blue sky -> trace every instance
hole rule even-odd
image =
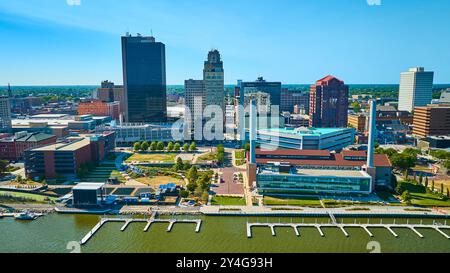
[[[399,83],[399,73],[413,66],[423,66],[428,70],[435,70],[435,83],[450,83],[450,0],[380,0],[382,5],[369,5],[366,0],[126,0],[81,0],[79,5],[68,5],[67,0],[0,0],[0,57],[0,85],[28,85],[95,84],[108,79],[122,84],[120,36],[126,32],[148,34],[152,31],[157,40],[166,43],[167,84],[182,84],[185,78],[202,78],[202,69],[208,50],[215,48],[220,50],[225,65],[226,83],[235,83],[237,79],[253,80],[260,76],[287,84],[310,83],[331,73],[350,84],[365,83]]]

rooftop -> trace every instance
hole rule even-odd
[[[349,128],[311,128],[301,127],[299,128],[272,128],[259,130],[260,132],[287,134],[298,136],[302,136],[306,135],[313,136],[319,136],[325,134],[335,133],[340,132],[347,130],[349,130]]]
[[[105,186],[105,183],[80,183],[73,187],[73,190],[98,190]]]
[[[74,151],[84,147],[90,145],[90,140],[86,138],[78,140],[68,143],[58,143],[34,149],[32,150],[35,151]]]
[[[340,170],[318,169],[310,169],[294,168],[291,172],[290,174],[305,176],[324,177],[370,177],[365,171],[351,170]],[[270,170],[263,170],[265,169],[261,170],[260,174],[270,174],[277,173],[278,175],[278,172]]]

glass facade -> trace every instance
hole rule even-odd
[[[123,74],[124,78],[124,86],[127,93],[128,105],[128,118],[130,122],[165,122],[167,119],[166,79],[165,50],[165,45],[160,42],[155,42],[154,37],[130,36],[124,36],[122,40]]]
[[[298,175],[287,173],[274,173],[270,174],[257,174],[257,182],[258,192],[261,194],[291,194],[314,193],[361,194],[369,194],[371,190],[371,177],[367,177],[363,176],[359,177],[347,176],[325,176],[303,175]]]

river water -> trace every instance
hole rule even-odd
[[[433,230],[429,229],[418,229],[426,237],[421,239],[413,231],[406,229],[394,229],[400,237],[396,238],[387,230],[374,228],[370,231],[375,235],[372,239],[362,228],[347,228],[350,238],[345,236],[341,230],[334,228],[324,228],[325,237],[321,237],[317,230],[313,228],[300,228],[301,237],[297,237],[292,228],[276,228],[276,237],[272,235],[269,227],[253,227],[253,238],[247,238],[246,229],[246,222],[303,222],[328,222],[327,218],[318,219],[314,218],[242,217],[224,217],[200,216],[203,221],[200,232],[195,234],[195,224],[176,223],[171,232],[167,232],[168,223],[154,223],[147,232],[143,232],[146,223],[131,223],[124,232],[119,231],[123,223],[107,223],[99,231],[86,245],[81,247],[81,252],[86,253],[98,252],[103,253],[117,252],[124,253],[214,253],[219,252],[272,253],[319,253],[324,252],[341,253],[370,253],[367,246],[369,242],[376,241],[384,253],[433,252],[450,253],[450,240]],[[0,219],[0,252],[20,253],[24,252],[53,253],[67,253],[72,251],[67,248],[69,242],[81,240],[99,220],[99,216],[87,215],[66,215],[52,214],[31,222],[20,222],[10,218]],[[354,219],[337,219],[341,221],[354,223]],[[367,223],[367,219],[360,218],[355,221],[362,223]],[[373,223],[379,223],[381,219],[369,219]],[[391,219],[382,219],[385,223],[394,221]],[[410,222],[419,223],[419,219],[411,219]],[[199,216],[186,216],[184,218],[199,218]],[[403,218],[396,223],[408,221]],[[428,224],[434,220],[423,220]],[[443,231],[450,235],[450,230]]]

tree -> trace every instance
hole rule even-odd
[[[175,165],[175,170],[178,171],[183,169],[184,168],[184,164],[182,159],[180,158],[182,157],[178,157],[177,160],[176,164]]]
[[[156,142],[152,142],[150,145],[150,150],[152,151],[156,151],[157,149],[157,143]]]
[[[409,155],[416,157],[420,154],[421,154],[420,150],[412,148],[409,148],[405,149],[402,153],[402,154]]]
[[[196,166],[192,166],[189,170],[186,176],[188,179],[190,183],[195,183],[198,178],[198,170]]]
[[[180,197],[185,198],[187,198],[189,195],[189,191],[183,190],[181,191],[180,192]]]
[[[196,191],[197,185],[194,183],[188,183],[187,188],[187,189],[189,192],[194,193],[195,189]]]
[[[157,150],[159,151],[163,151],[164,149],[164,143],[161,141],[157,143]]]
[[[0,160],[0,173],[3,173],[7,171],[7,167],[9,164],[10,163],[6,160]]]
[[[167,146],[167,150],[170,152],[174,150],[174,143],[173,142],[169,142]]]
[[[179,152],[181,148],[181,147],[180,143],[176,142],[178,143],[175,143],[174,147],[174,151],[177,152]]]
[[[443,196],[444,192],[444,185],[442,182],[441,185],[440,184],[441,187],[440,192]]]
[[[202,201],[205,203],[209,200],[209,195],[208,191],[203,191],[202,195],[201,196]]]
[[[404,154],[395,154],[390,158],[391,160],[391,162],[394,168],[401,170],[407,170],[415,166],[417,158],[413,156]]]
[[[436,191],[435,190],[435,182],[436,181],[432,180],[432,192]]]
[[[147,141],[144,141],[141,145],[141,150],[144,151],[148,151],[149,147],[149,145]]]
[[[189,148],[190,151],[196,151],[197,147],[196,149],[196,143],[194,142],[192,142]]]
[[[447,197],[450,198],[450,191],[448,187],[447,190]]]
[[[404,202],[406,202],[407,205],[411,205],[412,196],[411,195],[409,191],[405,191],[402,195],[402,198]]]
[[[217,158],[217,160],[219,164],[223,164],[225,161],[225,157],[224,153],[218,153]]]
[[[205,190],[209,189],[210,185],[210,179],[208,175],[205,174],[203,175],[198,179],[197,183],[198,187],[199,187],[203,190]]]
[[[423,183],[423,174],[421,173],[419,177],[419,184],[422,185]]]
[[[185,143],[183,146],[183,150],[184,152],[188,152],[189,150],[189,144]]]
[[[135,142],[137,143],[134,143],[133,148],[135,152],[136,150],[136,152],[140,150],[141,150],[141,143],[139,142]]]
[[[356,101],[351,104],[351,105],[354,110],[354,112],[358,113],[358,111],[359,113],[361,109],[361,105]]]
[[[245,151],[248,151],[246,152],[250,151],[251,146],[250,143],[246,143],[245,145],[244,143],[244,147]]]
[[[425,180],[425,185],[426,189],[428,189],[429,183],[428,177],[426,177]]]

